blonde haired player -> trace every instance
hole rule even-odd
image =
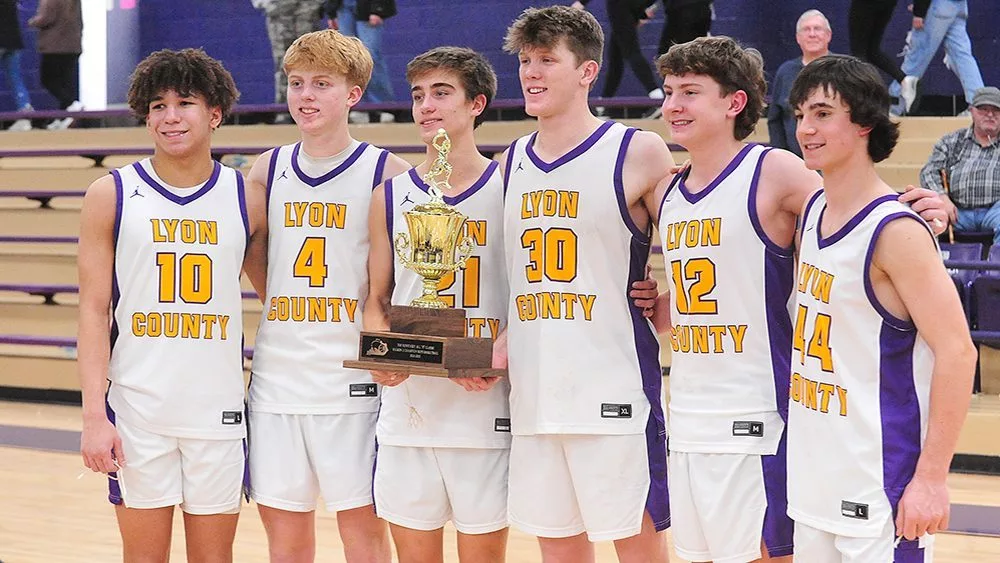
[[[371,489],[375,455],[374,433],[380,391],[367,372],[345,369],[341,362],[356,355],[367,288],[368,209],[372,191],[386,177],[398,174],[410,166],[382,149],[352,139],[347,128],[348,111],[360,98],[371,74],[372,58],[359,41],[330,29],[302,35],[286,51],[283,68],[288,77],[287,104],[302,141],[267,151],[254,164],[248,179],[251,185],[266,192],[269,229],[266,296],[256,343],[249,397],[251,496],[257,504],[267,532],[272,561],[313,561],[315,557],[314,509],[321,494],[328,510],[335,513],[348,562],[389,561],[390,551],[384,523],[375,516]]]
[[[78,360],[83,402],[82,457],[87,468],[109,474],[110,499],[115,505],[125,561],[168,561],[174,505],[182,509],[188,561],[230,561],[246,470],[240,272],[245,260],[251,278],[261,284],[261,270],[253,268],[262,255],[266,238],[263,193],[244,189],[242,174],[211,159],[211,134],[224,121],[239,94],[228,71],[201,50],[157,51],[139,63],[130,80],[128,100],[131,111],[144,121],[154,145],[154,156],[113,171],[90,185],[83,203],[79,249],[80,301]]]

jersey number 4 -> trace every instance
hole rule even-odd
[[[802,305],[798,305],[795,327],[793,349],[799,352],[800,358],[800,363],[804,365],[806,356],[819,359],[822,371],[830,373],[834,371],[832,355],[830,344],[831,316],[818,312],[813,322],[812,336],[807,345],[805,337],[808,314],[808,308]]]
[[[303,243],[293,265],[293,277],[308,279],[310,287],[323,287],[328,274],[328,267],[326,263],[326,239],[322,237],[307,237]]]
[[[159,272],[159,303],[174,303],[179,295],[182,301],[191,304],[206,304],[212,299],[212,261],[208,255],[191,253],[181,255],[178,260],[176,253],[168,252],[156,253],[156,262]]]

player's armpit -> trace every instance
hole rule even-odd
[[[244,271],[258,295],[259,299],[263,302],[266,297],[266,282],[268,237],[266,185],[257,182],[253,182],[248,178],[246,185],[246,196],[247,210],[251,233],[244,259],[243,266]],[[259,158],[254,168],[261,162]],[[253,167],[250,174],[253,176]]]
[[[627,151],[622,173],[626,199],[635,219],[637,214],[633,208],[637,205],[642,205],[645,209],[643,213],[655,221],[662,199],[662,194],[667,184],[661,184],[665,179],[669,183],[675,163],[667,145],[658,134],[647,131],[637,131],[632,137]],[[636,221],[637,225],[640,229],[647,225],[647,221]]]
[[[363,312],[363,326],[365,330],[387,330],[389,326],[388,313],[394,286],[393,272],[394,262],[392,242],[388,237],[385,207],[391,203],[386,200],[385,183],[373,190],[369,211],[368,222],[370,246],[368,259],[369,291]]]

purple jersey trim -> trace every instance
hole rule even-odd
[[[244,259],[249,245],[251,236],[244,181],[243,175],[239,171],[233,170],[236,176],[237,193],[241,215],[245,233],[245,238]]]
[[[499,166],[499,162],[491,161],[479,178],[472,185],[457,196],[443,196],[444,202],[449,205],[457,205],[470,197],[482,189],[493,175]],[[410,178],[414,185],[426,193],[429,193],[430,186],[425,183],[416,170],[416,168],[411,168],[408,172]]]
[[[384,182],[384,199],[385,215],[387,234],[390,246],[391,248],[393,245],[393,239],[394,227],[393,223],[394,217],[394,207],[395,203],[392,191],[393,186],[391,177]]]
[[[879,333],[880,356],[879,361],[879,401],[881,424],[881,444],[883,460],[883,486],[895,518],[899,501],[907,484],[912,479],[921,450],[921,413],[913,375],[913,353],[917,335],[915,330],[903,331],[884,322]]]
[[[794,256],[779,254],[765,247],[764,254],[764,302],[772,372],[777,410],[782,419],[787,423],[793,336],[793,328],[787,305],[792,295],[795,283],[795,271],[796,265]]]
[[[885,226],[894,219],[905,218],[912,219],[927,227],[933,242],[934,235],[923,221],[913,213],[906,210],[890,214],[883,218],[875,228],[873,232],[865,255],[863,276],[865,292],[870,303],[886,323],[900,330],[914,330],[915,326],[912,321],[900,319],[888,311],[878,300],[871,282],[870,271],[878,238]]]
[[[140,178],[148,185],[165,198],[174,203],[180,205],[185,205],[194,201],[210,191],[218,182],[222,166],[218,161],[213,161],[213,170],[209,178],[203,186],[194,193],[186,196],[180,196],[173,193],[150,176],[140,162],[135,162],[132,166]]]
[[[374,190],[377,186],[383,182],[384,169],[389,153],[390,152],[383,149],[380,154],[377,160],[373,180],[372,189]]]
[[[827,206],[825,203],[819,213],[815,229],[818,247],[820,249],[826,248],[834,244],[845,237],[859,224],[879,205],[885,202],[898,200],[898,195],[890,194],[889,195],[881,196],[871,201],[857,213],[843,226],[836,232],[829,237],[822,237],[822,220]]]
[[[269,210],[270,199],[279,152],[282,147],[277,147],[272,150],[270,158],[267,178],[266,193],[266,203],[265,208]]]
[[[554,161],[550,163],[544,161],[534,152],[533,148],[537,135],[537,131],[531,134],[526,146],[525,152],[534,165],[544,173],[548,173],[580,156],[595,144],[616,122],[611,121],[606,121],[599,126],[591,135],[577,146]]]
[[[119,335],[119,329],[116,316],[117,308],[120,298],[120,287],[117,275],[117,247],[119,239],[123,212],[124,196],[123,186],[120,174],[118,170],[112,170],[111,173],[115,183],[116,201],[113,236],[114,252],[112,271],[112,322],[110,330],[110,350],[113,351],[116,342]]]
[[[357,161],[370,144],[363,142],[339,165],[332,170],[318,177],[312,177],[307,175],[300,167],[298,163],[298,157],[301,146],[301,141],[294,144],[291,157],[291,164],[294,172],[301,181],[311,187],[317,187],[331,180],[349,168],[353,163]]]
[[[661,400],[662,394],[662,375],[659,360],[659,342],[649,320],[644,317],[641,309],[637,307],[628,295],[633,282],[645,279],[645,267],[648,260],[650,249],[648,241],[632,237],[630,244],[630,268],[627,285],[624,289],[631,317],[638,364],[642,378],[644,392],[650,406],[650,416],[645,429],[650,486],[646,502],[646,510],[649,514],[658,532],[670,527],[669,497],[667,482],[666,426]]]
[[[696,194],[692,194],[686,186],[685,181],[690,172],[690,167],[681,174],[681,179],[679,185],[679,189],[689,203],[695,204],[712,192],[719,185],[732,173],[736,170],[754,144],[746,144],[733,158],[716,178],[706,187]]]
[[[824,193],[824,189],[817,189],[809,198],[803,212],[799,219],[798,231],[799,247],[801,249],[801,242],[811,213],[815,204]],[[818,229],[818,221],[816,224]]]
[[[768,551],[769,557],[776,558],[793,554],[793,540],[794,522],[787,514],[787,430],[780,438],[775,455],[760,455],[767,504],[765,512],[762,533],[762,539]]]
[[[757,197],[762,166],[765,158],[772,148],[765,148],[759,155],[757,163],[753,173],[750,185],[748,199],[748,212],[751,223],[758,237],[767,249],[779,255],[786,256],[791,256],[793,253],[793,247],[782,247],[769,238],[761,223],[758,212]]]
[[[124,502],[118,480],[118,471],[108,473],[108,482],[109,492],[108,499],[111,504],[123,506]],[[108,419],[112,425],[116,425],[116,416],[108,401],[106,392],[105,398],[106,414]],[[110,385],[109,390],[110,393]]]
[[[674,176],[667,188],[660,203],[656,219],[657,225],[662,217],[663,209],[669,195],[677,185],[685,171],[679,173]]]
[[[629,211],[624,189],[623,174],[624,164],[629,144],[636,131],[636,128],[628,128],[624,133],[616,159],[613,178],[615,193],[622,219],[624,223],[634,236],[642,242],[649,243],[649,233],[644,233],[635,223]]]
[[[904,538],[894,550],[893,563],[924,563],[927,561],[925,548],[919,546],[919,540],[906,540]]]
[[[511,170],[513,163],[513,158],[516,147],[517,141],[516,139],[508,148],[503,178],[503,190],[504,198],[505,200],[508,187]]]

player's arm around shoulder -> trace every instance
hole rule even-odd
[[[925,226],[915,220],[893,220],[885,226],[877,241],[870,274],[875,285],[879,276],[884,276],[908,315],[935,355],[931,387],[928,431],[914,475],[904,492],[899,504],[896,525],[897,533],[909,539],[946,528],[950,511],[946,481],[951,461],[970,402],[976,359],[976,351],[969,334],[961,303]]]
[[[628,148],[623,166],[623,180],[626,198],[634,219],[639,215],[646,215],[655,223],[661,201],[675,165],[672,155],[663,138],[658,133],[647,131],[636,131]],[[641,228],[648,224],[646,221],[636,221],[636,225]],[[645,209],[640,211],[635,208],[642,206]]]
[[[85,466],[97,472],[115,471],[114,460],[124,464],[120,440],[112,424],[108,421],[104,403],[110,356],[110,321],[115,252],[115,223],[118,204],[114,176],[106,175],[93,182],[86,192],[81,210],[78,255],[79,288],[78,351],[77,363],[81,387],[83,407],[83,432],[81,438],[81,451]]]
[[[797,220],[809,198],[822,184],[822,180],[818,173],[807,168],[802,160],[794,154],[784,149],[772,149],[764,157],[758,182],[757,205],[758,216],[765,234],[776,244],[784,248],[791,246],[794,239]]]
[[[243,265],[245,273],[262,301],[266,298],[266,286],[268,238],[267,207],[267,186],[271,156],[275,149],[271,149],[260,155],[254,163],[246,179],[246,190],[247,210],[251,234]]]

